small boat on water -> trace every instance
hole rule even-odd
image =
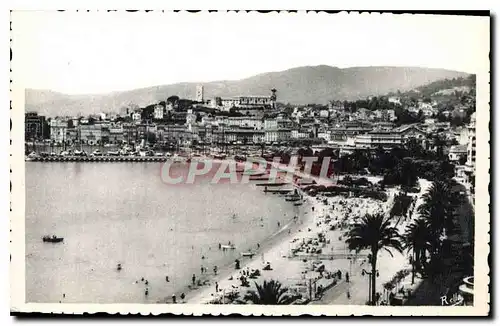
[[[242,251],[241,256],[245,257],[249,257],[252,258],[255,254],[251,252],[243,252]]]
[[[58,237],[54,235],[50,236],[47,235],[42,237],[43,242],[47,242],[56,243],[61,242],[65,239],[62,237]]]
[[[273,189],[267,189],[267,187],[264,191],[265,193],[280,194],[288,194],[292,192],[294,190],[282,189],[277,189],[271,190]]]
[[[293,206],[300,206],[304,204],[301,202],[297,202],[293,204],[295,205]]]
[[[297,195],[292,195],[294,196],[287,196],[285,199],[286,201],[293,202],[299,201],[301,198],[301,197]]]
[[[235,245],[231,244],[232,245],[221,245],[221,249],[226,250],[232,250],[236,249]]]
[[[37,159],[38,157],[38,156],[35,152],[31,152],[28,156],[27,154],[26,161],[33,161]]]

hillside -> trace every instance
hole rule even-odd
[[[417,88],[420,93],[424,96],[441,95],[445,95],[454,93],[455,91],[466,92],[476,87],[476,80],[475,75],[470,75],[465,78],[460,78],[446,79],[435,81],[429,84],[421,86]]]
[[[298,104],[307,104],[312,103],[325,104],[332,100],[353,100],[373,95],[382,95],[399,90],[404,91],[447,78],[467,77],[467,73],[437,69],[402,67],[358,67],[342,69],[323,65],[293,68],[285,71],[264,73],[244,79],[235,81],[216,81],[204,84],[205,98],[211,98],[215,96],[260,95],[268,95],[270,89],[277,88],[278,102]],[[85,114],[114,111],[133,104],[143,106],[163,100],[172,95],[177,95],[182,98],[194,98],[197,83],[179,83],[175,84],[150,87],[121,92],[115,92],[106,94],[84,95],[67,95],[47,90],[26,89],[26,111],[36,111],[49,116]]]

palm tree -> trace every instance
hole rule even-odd
[[[455,199],[449,184],[445,181],[435,181],[424,195],[423,198],[423,203],[419,208],[420,215],[428,221],[435,240],[437,240],[453,228],[453,218]]]
[[[415,165],[411,158],[405,158],[399,162],[395,168],[395,172],[397,176],[398,182],[403,185],[409,187],[414,186],[417,182],[418,177]]]
[[[420,270],[421,262],[426,256],[426,251],[431,249],[430,231],[428,222],[421,218],[414,221],[409,225],[407,227],[403,236],[404,248],[409,251],[412,251],[412,284],[414,284],[414,279],[416,270]]]
[[[287,305],[292,303],[293,298],[286,294],[289,290],[285,287],[282,287],[282,285],[279,281],[272,280],[268,281],[264,281],[261,286],[255,282],[255,286],[257,291],[253,290],[249,290],[244,297],[244,301],[250,301],[254,304],[265,305]]]
[[[358,251],[364,249],[369,249],[371,252],[371,263],[372,271],[370,276],[372,279],[371,295],[373,301],[372,304],[375,305],[376,291],[376,280],[377,268],[376,270],[377,257],[379,250],[383,249],[387,251],[392,255],[390,248],[393,248],[400,252],[404,251],[396,228],[391,226],[389,218],[385,218],[383,214],[366,214],[349,232],[347,242],[349,249]]]
[[[449,181],[435,181],[423,197],[424,201],[422,205],[418,209],[421,217],[427,221],[430,230],[431,258],[431,272],[438,271],[442,262],[443,248],[443,242],[455,228],[455,206],[457,202],[456,196],[452,191]]]

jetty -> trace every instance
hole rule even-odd
[[[273,187],[277,187],[286,185],[289,183],[283,182],[277,182],[275,183],[257,183],[256,186],[260,186]]]
[[[164,156],[50,156],[44,157],[38,156],[40,157],[32,157],[26,161],[39,162],[164,162],[168,160],[178,160]]]
[[[267,189],[263,191],[267,193],[282,194],[288,194],[294,191],[293,189],[281,189],[271,190]]]
[[[270,176],[266,175],[261,175],[263,176],[250,177],[249,180],[254,181],[265,181],[270,179]]]

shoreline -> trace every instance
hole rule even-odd
[[[226,281],[235,280],[235,275],[244,270],[248,270],[252,266],[258,265],[262,257],[268,257],[262,261],[261,266],[266,262],[270,262],[272,267],[280,264],[279,262],[268,258],[276,255],[276,251],[281,251],[280,258],[283,258],[282,249],[294,238],[301,234],[305,234],[309,232],[316,232],[319,228],[315,220],[320,214],[323,205],[316,196],[307,195],[301,187],[291,184],[303,197],[303,205],[299,206],[301,210],[296,223],[293,218],[278,231],[269,236],[260,247],[260,250],[251,258],[239,258],[240,262],[240,270],[234,269],[234,262],[227,265],[216,275],[211,275],[203,279],[204,285],[193,289],[186,286],[185,299],[181,302],[177,299],[177,303],[183,303],[206,304],[208,300],[214,297],[208,297],[209,291],[214,290],[215,282],[220,284]],[[302,172],[295,173],[302,178],[312,179],[318,184],[318,178],[311,175],[306,175]],[[172,303],[172,298],[166,298],[160,303]],[[291,253],[287,250],[287,256]],[[177,292],[175,298],[179,298]],[[258,269],[262,271],[262,266]],[[339,229],[334,232],[340,232]],[[313,260],[313,257],[308,258]]]
[[[301,211],[299,212],[297,222],[294,224],[294,218],[288,220],[285,225],[262,241],[258,250],[254,251],[255,254],[252,258],[239,256],[240,266],[240,271],[245,269],[249,265],[260,261],[263,256],[267,256],[272,250],[286,242],[288,238],[297,235],[301,229],[313,223],[314,214],[311,214],[311,207],[315,206],[312,202],[312,197],[305,195],[304,205],[300,206]],[[190,301],[195,299],[203,293],[214,286],[216,282],[220,283],[228,278],[237,271],[234,266],[234,260],[218,269],[217,275],[214,275],[212,271],[209,271],[201,277],[197,277],[197,283],[199,279],[204,285],[193,288],[189,285],[184,286],[181,290],[175,293],[177,299],[177,303],[191,303]],[[172,303],[172,297],[167,295],[163,300],[160,300],[156,303]],[[183,302],[179,299],[182,293],[186,294]]]

